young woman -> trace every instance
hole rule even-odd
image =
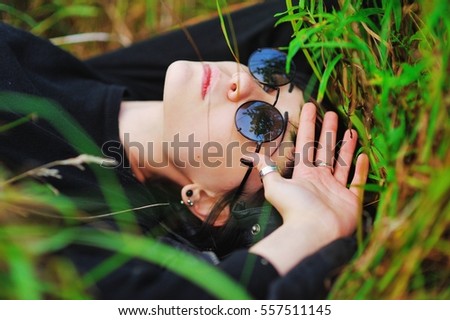
[[[273,15],[285,9],[279,1],[267,2],[232,14],[241,61],[249,61],[248,67],[233,60],[227,48],[217,19],[193,26],[188,30],[197,45],[195,51],[181,31],[176,31],[88,61],[82,62],[43,40],[0,23],[0,91],[42,98],[56,103],[67,126],[81,126],[77,133],[89,135],[98,147],[94,152],[116,161],[116,168],[95,168],[81,172],[76,167],[58,166],[60,178],[48,177],[41,179],[75,202],[79,209],[94,215],[112,211],[115,203],[128,203],[134,209],[141,232],[212,263],[239,282],[256,298],[319,298],[325,293],[324,279],[351,257],[355,246],[350,236],[361,213],[363,189],[369,167],[365,155],[358,156],[350,189],[347,183],[357,139],[356,132],[345,132],[339,154],[335,154],[337,130],[337,115],[331,112],[325,114],[317,144],[315,135],[316,106],[305,102],[302,89],[309,80],[306,66],[299,57],[289,72],[285,67],[285,55],[271,48],[286,45],[291,31],[285,26],[275,29]],[[57,129],[57,125],[44,118],[46,104],[38,104],[33,110],[37,119],[8,131],[0,139],[1,161],[13,170],[22,171],[53,161],[75,157],[81,153],[91,153],[91,146],[71,140]],[[210,294],[169,270],[138,259],[130,260],[97,282],[93,289],[94,297],[121,299],[143,298],[211,298]],[[71,259],[81,273],[87,272],[109,257],[112,253],[86,246],[73,245],[60,252]],[[263,191],[266,199],[275,207],[282,220],[280,227],[276,215],[271,215],[266,238],[256,242],[261,235],[261,204],[255,195]],[[11,122],[24,116],[16,107],[17,103],[4,94],[0,98],[2,122]],[[249,259],[253,260],[251,276],[244,282],[241,276]],[[170,202],[168,207],[146,208],[152,203]],[[117,180],[124,193],[107,185]],[[106,228],[116,228],[116,224],[109,220]]]

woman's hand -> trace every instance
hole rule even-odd
[[[285,179],[277,172],[268,173],[263,178],[266,199],[279,211],[283,218],[283,225],[270,235],[251,248],[251,252],[261,255],[270,261],[281,274],[286,273],[303,258],[311,254],[332,241],[350,234],[354,231],[362,210],[363,188],[367,177],[369,165],[367,155],[361,154],[357,159],[354,176],[350,188],[347,188],[347,182],[358,136],[355,131],[346,131],[339,154],[333,154],[336,146],[337,116],[334,112],[329,112],[325,115],[317,149],[314,147],[316,112],[315,106],[311,103],[307,103],[302,108],[295,150],[295,164],[292,179]],[[256,155],[257,159],[256,168],[260,171],[267,166],[268,160],[261,155]]]

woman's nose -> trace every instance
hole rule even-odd
[[[258,100],[262,99],[266,94],[259,83],[247,72],[238,72],[231,77],[227,94],[230,101],[237,102],[245,100]]]

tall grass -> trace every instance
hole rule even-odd
[[[190,24],[216,14],[215,1],[189,0],[31,0],[27,1],[17,0],[9,0],[0,2],[0,20],[30,31],[37,35],[50,39],[81,58],[85,58],[131,44],[138,41],[171,29],[182,24]],[[259,0],[228,0],[228,5],[246,5]]]
[[[375,5],[362,6],[362,1],[340,0],[341,11],[326,11],[322,0],[300,0],[297,7],[292,0],[286,0],[286,11],[278,16],[279,22],[292,24],[293,37],[289,47],[290,58],[301,51],[305,54],[320,84],[316,100],[329,100],[359,133],[362,151],[369,155],[371,166],[371,182],[366,188],[379,194],[373,229],[367,238],[359,232],[359,251],[352,263],[344,270],[333,287],[329,298],[348,299],[450,299],[450,247],[449,236],[450,206],[449,107],[450,103],[449,82],[449,5],[447,0],[395,1],[381,0]],[[76,209],[62,197],[56,202],[46,188],[28,181],[3,187],[0,191],[2,214],[0,218],[0,276],[1,298],[35,299],[48,297],[69,298],[88,298],[85,287],[134,256],[156,262],[161,258],[159,254],[171,255],[171,249],[155,250],[154,255],[144,256],[136,248],[156,246],[151,240],[131,237],[98,239],[99,235],[81,234],[76,227],[63,229],[53,225],[29,224],[30,209],[48,211],[62,215],[77,215]],[[49,38],[80,34],[88,41],[91,30],[102,31],[106,36],[101,41],[85,42],[81,45],[68,44],[67,38],[59,38],[66,48],[81,58],[127,44],[172,27],[180,21],[199,15],[215,14],[215,2],[173,0],[169,1],[34,0],[29,2],[11,1],[0,5],[0,13],[3,20]],[[78,282],[75,270],[62,259],[48,257],[49,253],[77,241],[106,248],[113,245],[121,251]],[[218,290],[200,282],[219,297],[245,297],[241,290],[218,275],[227,290]],[[197,266],[197,261],[180,259],[175,263],[182,267],[182,261]],[[1,171],[3,182],[9,178],[9,173]],[[33,116],[25,112],[23,122]],[[183,273],[183,267],[173,271]],[[19,219],[22,214],[28,219]]]
[[[292,23],[294,36],[289,47],[290,57],[302,51],[306,54],[320,83],[317,101],[322,101],[326,96],[358,132],[362,143],[361,152],[367,153],[370,159],[372,183],[366,189],[379,191],[379,201],[372,233],[366,240],[360,239],[360,249],[358,257],[342,274],[333,288],[330,298],[347,299],[385,298],[390,299],[450,298],[450,244],[449,240],[450,198],[449,110],[450,103],[449,80],[450,35],[449,2],[445,0],[421,1],[372,1],[368,1],[364,7],[361,1],[340,1],[341,10],[332,13],[324,10],[324,1],[301,1],[297,7],[287,0],[288,12],[280,17],[280,23]]]

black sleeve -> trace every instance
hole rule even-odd
[[[62,250],[60,255],[70,260],[75,266],[80,274],[84,276],[106,261],[117,261],[117,265],[110,271],[96,281],[89,289],[94,298],[101,299],[218,299],[213,293],[206,291],[192,282],[162,266],[134,257],[128,257],[95,247],[90,246],[73,244]],[[252,298],[265,299],[269,284],[278,278],[278,273],[269,263],[257,256],[250,254],[245,249],[233,253],[223,261],[214,267],[228,275],[245,289]],[[169,253],[164,259],[165,264],[173,263],[176,259]],[[200,259],[201,253],[194,255]],[[209,277],[206,273],[203,277]]]
[[[29,33],[12,27],[0,22],[0,92],[18,93],[43,98],[58,106],[69,114],[72,119],[67,119],[69,126],[70,121],[74,121],[85,130],[91,139],[100,146],[105,142],[113,139],[117,140],[118,131],[110,128],[118,128],[118,122],[117,117],[124,88],[104,83],[89,67],[66,52],[52,45],[49,41],[37,37]],[[0,137],[0,149],[2,157],[9,157],[9,163],[20,163],[28,159],[19,159],[20,153],[37,162],[37,165],[56,160],[62,159],[76,155],[71,144],[45,120],[40,115],[45,111],[35,106],[34,111],[37,120],[19,128],[20,134],[14,130],[8,131]],[[5,122],[13,121],[24,116],[5,101],[0,100],[1,110],[0,121]],[[22,150],[12,151],[19,148]]]
[[[287,274],[281,277],[270,263],[266,260],[256,255],[251,254],[243,250],[236,252],[221,263],[221,268],[237,281],[242,284],[255,299],[297,300],[300,299],[325,299],[327,294],[334,279],[342,267],[349,262],[356,250],[356,242],[353,237],[339,239],[327,245],[317,252],[308,257],[303,260]]]
[[[255,299],[322,299],[326,297],[327,289],[325,282],[330,277],[352,257],[356,245],[353,239],[346,238],[335,241],[304,260],[285,276],[280,277],[274,267],[266,260],[245,250],[239,250],[234,252],[217,265],[218,268],[237,282]],[[217,297],[182,277],[163,267],[135,258],[130,258],[102,278],[91,287],[91,292],[95,298],[100,299],[216,299]],[[112,256],[112,253],[98,248],[74,245],[63,250],[64,255],[72,260],[81,274],[85,274]],[[166,259],[170,262],[170,256]]]
[[[286,275],[278,279],[271,284],[267,298],[272,299],[325,299],[332,282],[342,267],[349,262],[356,250],[356,240],[351,237],[339,239],[329,244],[314,254],[306,258],[302,261]]]
[[[75,157],[81,154],[102,155],[101,146],[108,141],[119,141],[118,122],[118,114],[124,91],[123,87],[105,83],[85,64],[63,50],[53,45],[48,41],[0,22],[0,109],[0,125],[10,123],[29,115],[33,114],[29,121],[13,127],[0,134],[0,164],[15,172],[22,172],[51,162]],[[86,210],[93,211],[105,207],[104,193],[111,192],[110,198],[119,199],[113,187],[100,189],[97,177],[92,170],[82,171],[74,166],[59,166],[58,170],[62,179],[51,177],[41,177],[62,193],[78,199],[85,195],[89,196],[89,201],[78,201]],[[97,173],[102,171],[103,180],[112,178],[112,170],[97,169]],[[91,143],[85,143],[88,138]]]

